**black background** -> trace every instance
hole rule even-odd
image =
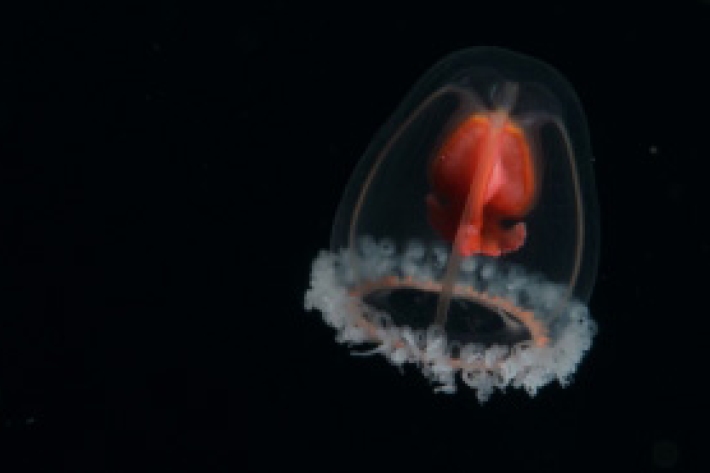
[[[709,5],[694,2],[656,9],[644,6],[607,9],[595,2],[489,8],[491,4],[309,5],[267,1],[256,8],[226,1],[218,8],[164,2],[133,7],[33,5],[3,15],[0,97],[0,470],[11,472],[225,471],[360,470],[508,471],[643,470],[667,466],[682,470],[702,467],[703,463],[707,326],[707,213]],[[302,310],[312,258],[328,244],[330,226],[341,193],[361,153],[413,83],[437,60],[456,49],[492,44],[535,56],[559,69],[575,87],[588,115],[600,203],[602,248],[598,280],[590,305],[600,332],[570,387],[546,386],[534,399],[517,390],[496,394],[482,407],[465,388],[454,396],[436,395],[414,368],[401,375],[381,358],[352,358],[316,314]]]

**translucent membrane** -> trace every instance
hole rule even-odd
[[[564,386],[590,345],[596,328],[586,307],[596,274],[598,247],[598,220],[589,141],[582,109],[571,86],[552,68],[531,58],[496,48],[476,48],[454,53],[436,65],[418,82],[368,148],[346,188],[334,222],[330,251],[322,251],[313,264],[311,287],[306,294],[306,308],[322,311],[325,321],[337,330],[340,343],[376,345],[369,353],[381,353],[394,364],[415,363],[441,392],[455,393],[457,372],[465,384],[477,390],[478,398],[484,402],[496,387],[523,386],[531,393],[556,378]]]

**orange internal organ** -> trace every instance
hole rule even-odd
[[[454,243],[455,249],[465,257],[477,254],[496,256],[517,250],[523,245],[526,237],[526,226],[522,221],[514,222],[525,216],[534,204],[536,196],[536,170],[531,148],[524,132],[501,111],[483,114],[473,114],[461,123],[444,142],[431,163],[429,171],[431,190],[426,199],[429,221],[436,231],[444,238]]]

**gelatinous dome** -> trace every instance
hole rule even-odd
[[[485,400],[494,386],[522,385],[532,392],[555,377],[564,383],[590,345],[595,326],[585,307],[595,278],[598,248],[598,223],[589,141],[582,109],[570,85],[552,68],[531,58],[495,48],[477,48],[454,53],[435,66],[419,81],[370,145],[348,184],[337,213],[331,237],[331,251],[322,253],[314,264],[312,286],[307,295],[307,307],[320,309],[345,342],[371,342],[394,363],[415,362],[446,392],[455,391],[455,372]]]

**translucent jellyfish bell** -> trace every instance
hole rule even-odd
[[[532,58],[495,48],[475,48],[451,54],[424,75],[370,145],[348,184],[334,222],[330,251],[323,251],[313,264],[311,287],[306,296],[306,308],[321,310],[325,320],[337,330],[340,343],[371,344],[394,364],[415,363],[441,392],[455,392],[457,372],[484,402],[494,389],[511,385],[526,388],[530,394],[556,378],[564,387],[590,345],[596,328],[586,306],[595,279],[598,248],[598,220],[589,141],[582,109],[571,86],[552,68]]]

